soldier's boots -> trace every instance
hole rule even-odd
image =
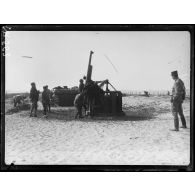
[[[184,117],[181,117],[182,127],[180,128],[187,128],[186,123],[186,121]]]
[[[177,117],[176,119],[175,117],[174,122],[175,131],[179,131],[179,121]]]
[[[182,126],[179,128],[183,128],[186,129],[188,127],[186,126]]]
[[[169,129],[172,131],[179,131],[179,129]]]

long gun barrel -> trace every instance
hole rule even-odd
[[[91,64],[92,54],[95,52],[91,51],[90,50],[90,54],[88,67],[87,71],[86,84],[90,79],[91,81],[92,69],[92,65]]]

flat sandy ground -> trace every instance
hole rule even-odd
[[[75,108],[62,108],[58,107],[52,108],[52,111],[47,119],[43,117],[41,104],[39,102],[39,110],[37,118],[29,118],[29,111],[27,110],[5,115],[5,160],[6,164],[14,163],[20,165],[25,165],[29,164],[38,165],[54,164],[58,165],[77,164],[94,164],[138,165],[188,165],[190,161],[190,103],[189,99],[184,102],[183,106],[184,112],[187,122],[188,129],[182,129],[178,132],[170,131],[173,126],[173,118],[170,109],[169,97],[152,97],[131,96],[127,97],[123,97],[123,109],[126,114],[126,117],[114,117],[87,119],[74,120]],[[12,107],[9,100],[6,100],[6,110]]]

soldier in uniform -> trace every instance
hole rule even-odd
[[[74,106],[76,107],[77,111],[76,116],[75,114],[75,118],[76,120],[79,115],[79,118],[83,118],[82,114],[82,110],[84,98],[83,93],[79,93],[81,94],[77,94],[74,101]]]
[[[48,85],[44,86],[46,87],[46,91],[47,91],[49,97],[48,106],[48,110],[50,113],[51,109],[51,92],[49,88],[48,90]]]
[[[34,82],[32,83],[31,83],[30,98],[31,102],[30,117],[32,117],[32,114],[34,110],[34,117],[37,117],[37,104],[39,97],[39,92],[36,88],[36,86]]]
[[[84,79],[83,79],[80,79],[79,89],[79,93],[83,93],[84,92],[83,91],[85,87],[84,80],[85,79],[87,78],[84,76]],[[86,105],[87,101],[85,95],[84,97],[84,93],[83,96],[83,103],[82,107],[83,107],[85,111],[85,115],[86,113],[87,108]]]
[[[80,79],[79,89],[79,93],[82,93],[84,86],[84,84],[83,79]]]
[[[83,76],[84,86],[86,85],[86,76]]]
[[[183,101],[185,98],[185,87],[183,82],[178,76],[178,72],[176,71],[174,71],[170,73],[172,77],[175,82],[172,89],[171,104],[172,108],[172,112],[174,119],[174,123],[175,131],[179,131],[179,124],[178,113],[179,115],[182,123],[182,127],[180,128],[187,128],[186,123],[185,117],[184,117],[182,105]]]
[[[26,99],[26,96],[22,95],[17,95],[13,97],[14,105],[14,107],[18,107],[21,103],[23,104],[24,103],[24,99]]]
[[[44,116],[48,117],[47,116],[47,114],[50,102],[50,99],[47,86],[43,86],[42,99],[42,101]]]

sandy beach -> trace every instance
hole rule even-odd
[[[18,165],[67,165],[71,164],[87,165],[91,164],[104,165],[188,165],[190,161],[190,100],[186,99],[183,105],[184,113],[187,123],[187,129],[182,129],[178,132],[170,131],[173,126],[173,118],[170,109],[169,97],[153,97],[129,96],[123,98],[123,110],[127,116],[121,117],[96,118],[92,119],[88,118],[74,120],[75,109],[73,107],[65,108],[57,107],[53,108],[47,119],[43,117],[41,102],[39,105],[38,118],[29,117],[29,111],[25,110],[14,113],[9,113],[5,115],[5,163],[9,164],[13,162]],[[9,103],[6,103],[6,109],[11,107]]]

